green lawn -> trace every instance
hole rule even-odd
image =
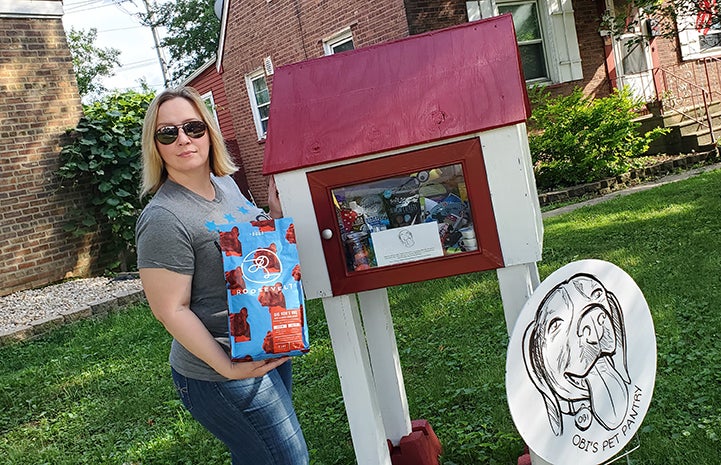
[[[641,447],[630,455],[631,464],[718,464],[721,433],[721,264],[721,170],[545,220],[544,259],[539,265],[542,278],[571,261],[593,257],[616,263],[636,280],[651,307],[657,334],[658,370],[653,402],[638,436]],[[138,305],[99,321],[82,321],[57,330],[41,339],[0,349],[0,464],[87,464],[228,464],[230,459],[223,448],[187,415],[174,394],[166,362],[169,339],[146,306]],[[507,336],[495,273],[484,272],[388,289],[412,418],[427,418],[444,445],[444,465],[514,464],[524,446],[511,421],[505,398],[504,377]],[[315,465],[348,465],[355,462],[332,352],[320,302],[308,303],[312,351],[295,362],[295,401]]]

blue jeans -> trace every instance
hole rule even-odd
[[[172,370],[173,381],[183,403],[194,418],[230,449],[233,465],[307,465],[309,461],[307,446],[292,404],[291,395],[291,362],[289,361],[260,378],[219,382],[202,381],[186,377]]]

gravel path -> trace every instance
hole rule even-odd
[[[117,300],[129,295],[134,295],[143,290],[140,281],[137,277],[121,279],[114,279],[103,277],[72,280],[42,288],[23,291],[8,295],[0,298],[0,334],[7,334],[48,321],[67,316],[86,310],[90,310],[93,305]]]

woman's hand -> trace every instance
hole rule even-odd
[[[277,219],[283,217],[283,213],[282,208],[279,197],[276,184],[273,176],[270,176],[269,180],[268,193],[268,199],[269,213],[272,218]]]
[[[287,361],[288,357],[263,361],[235,363],[197,317],[189,308],[192,276],[180,274],[161,268],[142,268],[139,273],[148,302],[154,315],[174,338],[190,352],[205,362],[220,374],[230,379],[239,379],[263,376],[268,372]]]
[[[280,357],[282,358],[269,359],[260,361],[234,362],[230,361],[227,370],[219,370],[218,373],[230,379],[240,379],[260,377],[266,374],[289,360],[290,357]]]

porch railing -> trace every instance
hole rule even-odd
[[[710,109],[712,103],[721,102],[721,92],[716,89],[721,89],[721,59],[715,58],[703,58],[691,63],[671,68],[657,68],[653,70],[654,85],[656,90],[656,100],[660,102],[663,115],[669,110],[681,115],[708,129],[712,145],[716,143],[716,138],[713,125],[713,116]]]

